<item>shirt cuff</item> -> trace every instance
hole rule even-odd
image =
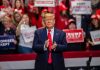
[[[44,44],[44,51],[47,51],[47,49]]]

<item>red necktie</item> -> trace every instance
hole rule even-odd
[[[52,47],[52,43],[53,45],[52,40],[51,34],[50,31],[52,30],[48,30],[48,34],[49,44],[49,48],[48,46],[49,52],[48,63],[51,64],[52,62],[52,54],[51,56],[52,52],[51,54]]]

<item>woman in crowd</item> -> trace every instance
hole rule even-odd
[[[22,0],[14,0],[14,2],[13,6],[14,12],[18,12],[22,14],[26,13],[25,12],[24,8],[24,4]]]
[[[3,27],[5,27],[1,30],[3,30],[1,35],[4,36],[13,36],[14,37],[14,41],[13,42],[15,45],[15,46],[12,47],[11,45],[12,48],[8,47],[8,49],[6,50],[0,50],[2,53],[8,53],[6,54],[12,53],[16,53],[16,43],[17,44],[15,30],[11,27],[13,26],[12,21],[10,17],[6,15],[6,17],[5,15],[2,21]]]
[[[28,0],[28,2],[27,11],[31,21],[32,26],[36,26],[38,19],[39,14],[38,16],[39,11],[38,13],[38,7],[35,7],[34,4],[34,0]]]
[[[67,49],[69,51],[80,51],[85,50],[85,45],[86,47],[85,40],[84,42],[72,43],[68,43],[67,46],[68,44]],[[68,29],[70,30],[74,30],[77,29],[76,24],[75,18],[70,18],[72,19],[69,19],[68,23],[69,21],[68,25]]]
[[[13,15],[13,17],[12,17],[14,25],[17,27],[17,26],[21,20],[22,18],[22,14],[21,14],[18,12],[14,12]]]
[[[1,21],[3,21],[4,29],[4,36],[5,34],[8,35],[15,35],[15,30],[13,28],[13,24],[11,18],[8,16],[4,16],[3,20]]]
[[[2,5],[0,7],[0,11],[1,11],[6,14],[11,15],[12,15],[13,11],[8,0],[2,0]]]
[[[31,53],[32,51],[32,45],[33,41],[32,43],[33,40],[26,42],[25,39],[25,34],[27,37],[27,33],[28,33],[27,30],[28,30],[32,27],[28,16],[27,14],[24,14],[22,18],[22,19],[18,25],[16,30],[16,34],[19,38],[19,42],[18,51],[20,53]],[[34,26],[32,30],[35,30],[37,28],[35,27]],[[33,38],[33,36],[31,37],[28,36],[29,38]],[[32,34],[34,34],[33,31]],[[24,34],[23,32],[24,30]],[[28,34],[28,35],[29,35],[30,34]]]
[[[61,1],[59,5],[55,7],[55,18],[56,20],[55,27],[61,30],[65,29],[67,25],[68,21],[68,15],[65,13],[69,10],[68,9]]]
[[[100,50],[100,44],[95,45],[93,41],[92,40],[90,32],[93,31],[100,30],[100,19],[99,21],[97,14],[96,16],[95,14],[91,16],[91,21],[90,25],[88,29],[87,38],[87,40],[90,45],[90,49],[93,50]]]

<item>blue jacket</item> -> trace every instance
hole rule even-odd
[[[42,28],[44,29],[39,29],[35,31],[35,35],[33,43],[33,49],[37,54],[35,65],[35,70],[47,70],[48,60],[48,50],[45,51],[44,48],[45,41],[47,40],[47,32],[46,28]],[[64,50],[65,52],[67,48],[66,35],[64,32],[55,28],[54,29],[54,33],[53,42],[56,42],[57,44],[57,46],[55,50],[52,50],[52,54],[53,64],[54,70],[65,70],[64,59],[63,54]]]

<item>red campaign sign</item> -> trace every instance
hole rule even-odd
[[[66,29],[62,31],[66,32],[66,37],[67,43],[73,43],[84,42],[84,35],[82,34],[84,34],[82,29],[70,30]]]

